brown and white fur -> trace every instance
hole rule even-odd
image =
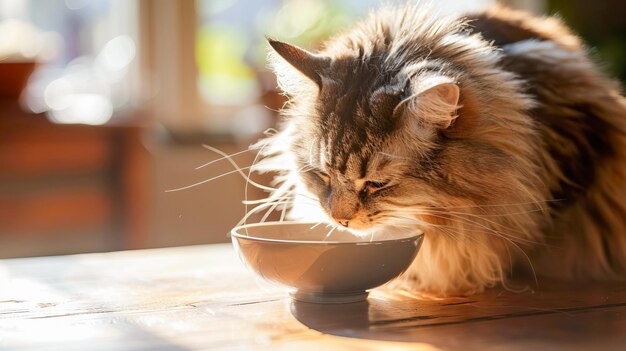
[[[327,41],[316,54],[272,39],[271,62],[289,102],[282,111],[285,118],[280,132],[258,143],[265,158],[254,167],[258,171],[279,171],[278,188],[268,200],[289,205],[291,218],[324,220],[349,229],[332,235],[377,235],[404,230],[421,230],[426,234],[423,247],[403,280],[405,288],[445,295],[474,293],[508,280],[513,271],[570,279],[609,280],[626,277],[626,125],[626,102],[617,83],[602,73],[589,58],[581,41],[556,18],[538,17],[498,7],[482,13],[459,17],[438,15],[426,6],[383,7],[349,30]]]

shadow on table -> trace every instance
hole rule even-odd
[[[427,344],[433,350],[477,349],[486,350],[499,348],[509,350],[546,349],[583,350],[589,349],[622,350],[626,342],[626,334],[617,331],[626,329],[626,318],[621,317],[626,310],[626,306],[616,309],[593,308],[576,310],[572,309],[537,309],[531,301],[514,306],[517,313],[499,311],[487,305],[478,304],[470,298],[457,301],[397,301],[371,298],[366,301],[348,304],[319,304],[291,301],[291,313],[300,322],[310,328],[329,335],[372,340],[399,342],[398,347],[407,342]]]
[[[370,303],[366,301],[344,304],[322,304],[302,302],[296,300],[292,300],[291,305],[291,312],[296,319],[308,327],[324,333],[336,335],[341,335],[346,332],[359,331],[368,329],[370,325],[368,314]]]

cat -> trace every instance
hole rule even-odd
[[[419,254],[397,287],[444,296],[473,294],[506,282],[516,273],[575,280],[611,280],[624,278],[626,271],[626,118],[626,102],[617,83],[600,71],[589,57],[581,40],[555,17],[539,17],[500,6],[465,16],[441,16],[429,6],[412,4],[381,7],[348,30],[326,41],[320,51],[314,53],[287,43],[268,38],[271,47],[270,64],[288,101],[282,110],[283,122],[278,133],[257,143],[263,159],[254,166],[255,171],[277,171],[276,183],[280,184],[270,198],[288,204],[291,219],[326,221],[346,230],[332,235],[379,235],[401,231],[424,231],[425,239]]]

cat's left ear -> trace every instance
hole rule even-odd
[[[457,116],[457,111],[459,107],[460,91],[458,84],[451,79],[446,77],[432,77],[419,80],[409,85],[411,95],[407,99],[407,112],[412,114],[425,124],[436,128],[445,129],[449,127]]]
[[[278,55],[279,55],[292,66],[307,77],[312,80],[321,88],[322,84],[322,75],[330,67],[330,58],[313,53],[294,45],[267,38],[270,45]]]

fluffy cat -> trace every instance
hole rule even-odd
[[[465,16],[439,16],[427,6],[411,5],[381,8],[349,30],[325,42],[321,51],[315,53],[269,38],[273,53],[269,56],[278,81],[289,100],[282,111],[284,122],[279,133],[259,142],[264,159],[255,166],[256,171],[276,171],[279,186],[269,199],[290,203],[290,216],[296,219],[325,220],[347,230],[332,235],[380,235],[401,230],[423,230],[426,239],[418,256],[403,278],[404,288],[443,295],[470,294],[507,281],[514,271],[533,271],[539,276],[578,279],[605,280],[623,278],[626,271],[626,119],[626,102],[617,83],[605,76],[589,58],[581,41],[555,17],[537,17],[500,7]]]

